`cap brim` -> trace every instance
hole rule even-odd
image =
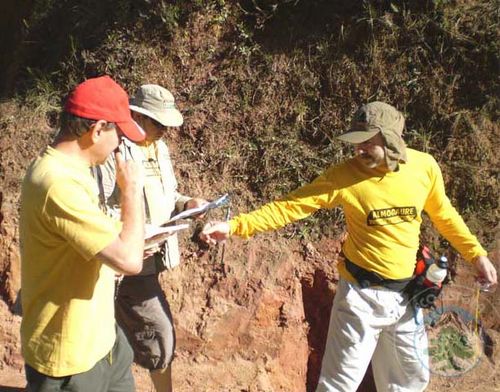
[[[132,119],[131,121],[115,123],[118,127],[127,138],[134,142],[140,142],[146,139],[146,135],[145,131],[134,121]]]
[[[357,144],[362,143],[368,140],[374,136],[378,133],[379,133],[379,130],[372,130],[370,131],[365,130],[361,131],[349,131],[341,135],[337,136],[337,140],[338,139],[345,142]]]
[[[164,109],[160,114],[156,114],[146,109],[133,105],[129,105],[129,107],[132,111],[140,113],[145,115],[153,119],[161,124],[165,126],[176,127],[183,125],[183,118],[182,114],[178,110],[174,108],[170,109]]]

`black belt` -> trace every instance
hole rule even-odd
[[[403,291],[407,286],[412,279],[413,278],[399,279],[387,279],[372,271],[369,271],[362,268],[351,262],[349,259],[345,258],[345,263],[347,271],[354,277],[362,289],[372,286],[381,286],[390,290],[395,291]]]

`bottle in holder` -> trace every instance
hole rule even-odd
[[[445,256],[441,256],[434,264],[430,265],[426,272],[424,283],[425,286],[430,287],[434,286],[441,287],[442,282],[447,277],[448,261]]]

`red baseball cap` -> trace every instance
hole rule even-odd
[[[143,129],[132,119],[129,107],[129,98],[124,89],[108,76],[103,76],[89,79],[80,84],[71,92],[66,101],[64,111],[84,118],[96,120],[103,120],[115,123],[127,138],[135,142],[143,141],[146,135]]]

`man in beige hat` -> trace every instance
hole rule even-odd
[[[345,214],[348,235],[343,247],[344,260],[338,264],[340,279],[334,300],[323,362],[317,391],[353,392],[357,390],[371,360],[377,391],[424,391],[429,380],[427,341],[421,309],[413,309],[403,292],[410,281],[414,271],[423,211],[428,214],[439,231],[462,255],[466,260],[474,264],[482,280],[489,284],[497,284],[497,274],[485,251],[466,226],[446,195],[440,169],[436,161],[428,154],[407,148],[402,138],[405,123],[403,115],[392,106],[382,102],[374,102],[361,106],[356,113],[350,130],[338,138],[354,145],[356,156],[340,164],[331,167],[311,183],[300,188],[281,199],[267,204],[250,213],[237,216],[228,222],[207,223],[200,237],[210,243],[226,240],[232,235],[248,238],[256,233],[278,229],[291,222],[307,217],[319,209],[342,206]]]
[[[123,277],[119,285],[116,301],[116,317],[134,350],[135,362],[149,370],[157,392],[172,391],[171,368],[175,347],[175,335],[172,317],[169,306],[159,282],[159,273],[179,265],[180,259],[177,235],[173,234],[161,245],[145,252],[143,269],[139,275]],[[145,141],[135,144],[125,140],[120,149],[125,158],[140,163],[143,167],[145,178],[143,191],[146,223],[159,226],[164,223],[175,213],[188,209],[198,207],[206,203],[205,199],[183,196],[177,190],[177,183],[166,143],[162,140],[172,129],[183,125],[183,116],[177,108],[172,94],[166,89],[158,85],[147,84],[140,87],[130,101],[130,107],[133,119],[143,128],[146,134]],[[119,199],[119,188],[115,186],[115,162],[111,159],[96,173],[101,193],[109,209],[113,209]]]

